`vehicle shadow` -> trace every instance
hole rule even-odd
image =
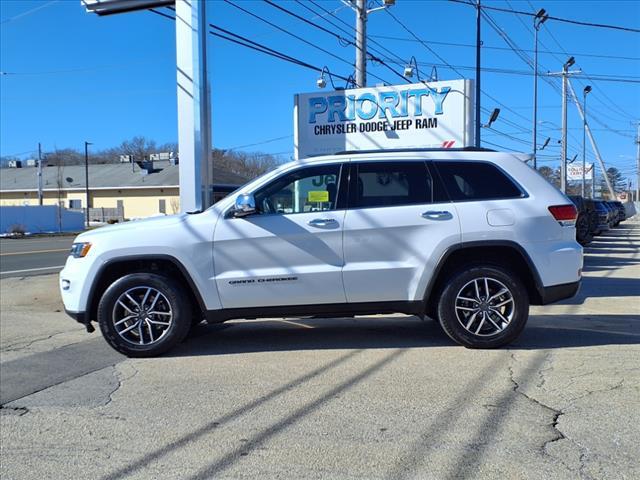
[[[380,349],[446,347],[461,348],[450,339],[436,322],[430,320],[422,321],[416,317],[394,316],[378,316],[340,319],[308,319],[294,320],[232,321],[225,324],[198,326],[188,339],[167,355],[176,357],[238,354],[262,352],[337,349]],[[556,315],[532,315],[524,331],[517,341],[510,345],[508,349],[543,349],[608,345],[623,345],[640,344],[640,317],[631,314],[611,315],[581,315],[560,314]]]

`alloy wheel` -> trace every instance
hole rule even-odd
[[[151,345],[162,339],[169,329],[173,320],[173,312],[167,297],[157,289],[147,286],[137,286],[127,290],[119,296],[114,305],[112,316],[113,326],[120,337],[127,342],[137,345]]]
[[[480,277],[466,283],[458,292],[455,301],[455,313],[460,324],[470,333],[480,336],[491,336],[499,334],[506,329],[515,315],[515,303],[511,291],[501,281],[488,277]]]

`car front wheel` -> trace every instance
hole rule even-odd
[[[450,277],[439,299],[438,306],[438,316],[443,329],[454,341],[468,348],[496,348],[508,344],[517,338],[523,330],[528,318],[529,304],[528,294],[521,280],[506,268],[498,266],[475,266],[456,273]]]
[[[148,273],[134,273],[122,277],[113,283],[104,293],[99,303],[97,315],[99,325],[104,337],[113,348],[129,357],[150,357],[159,355],[169,350],[184,339],[188,333],[192,323],[192,309],[182,288],[170,278],[161,275]]]

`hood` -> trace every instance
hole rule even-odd
[[[83,233],[76,237],[76,241],[88,241],[99,236],[121,233],[128,233],[135,230],[144,229],[146,233],[151,229],[166,227],[184,222],[189,215],[184,213],[174,215],[153,217],[110,225],[103,226]]]

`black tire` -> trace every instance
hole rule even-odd
[[[158,274],[144,273],[134,273],[122,277],[116,281],[104,292],[98,305],[97,314],[98,322],[103,335],[108,343],[116,350],[130,357],[153,357],[166,352],[182,341],[187,336],[192,324],[192,307],[184,288],[170,278]],[[125,292],[141,290],[149,287],[162,294],[161,304],[171,312],[169,325],[161,333],[156,340],[144,345],[140,345],[126,340],[117,330],[114,317],[119,307],[115,304]],[[149,340],[148,331],[161,328],[146,324],[147,330],[143,329],[142,335]],[[136,317],[129,322],[137,322]],[[164,317],[153,317],[159,319]]]
[[[440,323],[447,335],[456,342],[468,348],[497,348],[512,342],[520,335],[526,324],[529,312],[529,297],[523,282],[512,272],[503,266],[485,265],[473,265],[450,276],[439,298],[437,310]],[[482,304],[459,299],[459,295],[468,298],[465,294],[470,287],[475,292],[474,280],[488,278],[489,296],[483,293],[484,280],[480,280],[480,298],[487,299],[506,288],[513,302],[497,308],[509,322],[500,321],[495,312]],[[497,305],[508,299],[508,295],[504,294],[492,301]],[[469,329],[474,331],[479,325],[479,334],[468,330],[463,324],[463,319],[465,323],[473,322]],[[481,309],[477,314],[477,321],[471,319],[472,310],[476,308]],[[501,331],[493,326],[504,327]],[[485,318],[492,319],[493,324]],[[473,292],[473,297],[478,296]]]

